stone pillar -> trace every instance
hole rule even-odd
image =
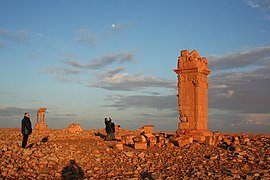
[[[48,128],[46,124],[44,123],[45,115],[46,108],[42,107],[44,108],[39,108],[37,111],[37,112],[36,116],[37,114],[36,125],[36,129],[41,130],[46,130]]]
[[[178,58],[178,68],[174,70],[178,77],[178,108],[180,117],[178,127],[177,134],[185,134],[210,135],[211,133],[208,129],[208,75],[210,74],[210,70],[208,68],[208,62],[206,58],[199,55],[195,49],[191,53],[187,50],[183,50]]]

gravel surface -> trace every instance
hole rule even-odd
[[[22,136],[19,129],[0,129],[0,179],[106,179],[200,179],[270,179],[270,135],[249,135],[249,143],[241,143],[241,137],[239,136],[239,145],[230,144],[230,140],[234,135],[227,135],[226,141],[221,141],[212,146],[196,142],[187,146],[181,147],[169,145],[162,147],[155,147],[144,150],[137,150],[131,147],[124,145],[123,151],[114,147],[122,141],[110,141],[106,142],[102,138],[105,134],[103,129],[97,130],[84,130],[79,133],[72,133],[62,130],[33,131],[29,138],[26,150],[21,147]],[[132,133],[128,130],[126,133]]]

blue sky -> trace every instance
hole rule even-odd
[[[51,1],[17,1],[0,1],[0,84],[0,127],[20,127],[20,121],[24,112],[29,111],[35,123],[35,111],[42,106],[48,108],[46,113],[45,122],[50,128],[64,128],[73,123],[80,123],[83,129],[95,129],[104,127],[103,118],[111,116],[116,123],[127,129],[136,129],[141,127],[145,124],[153,124],[156,131],[175,131],[178,125],[177,96],[177,76],[173,71],[176,67],[180,51],[186,49],[190,51],[196,49],[201,56],[207,57],[211,73],[209,77],[209,129],[213,131],[250,132],[270,133],[270,70],[270,0],[239,0],[203,1],[195,0],[183,1],[173,0],[167,1],[163,0],[133,1],[129,0]]]

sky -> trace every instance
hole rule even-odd
[[[80,124],[83,129],[97,129],[104,128],[104,117],[111,117],[116,124],[126,129],[134,130],[151,123],[156,131],[176,131],[178,126],[179,118],[177,103],[177,76],[172,69],[177,69],[177,61],[181,50],[197,50],[200,56],[208,58],[210,71],[209,80],[209,108],[208,127],[211,131],[232,132],[247,132],[270,133],[270,6],[270,0],[204,0],[187,0],[183,1],[175,0],[80,0],[76,1],[66,0],[42,0],[38,1],[30,0],[21,1],[17,0],[0,0],[0,128],[19,128],[24,112],[30,112],[33,125],[35,125],[37,108],[46,107],[45,122],[49,128],[65,128],[72,123]]]

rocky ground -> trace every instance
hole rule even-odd
[[[241,144],[235,148],[229,148],[229,146],[222,144],[211,146],[196,142],[190,145],[183,147],[174,146],[170,145],[162,147],[155,147],[144,150],[138,150],[125,145],[123,150],[115,149],[115,144],[120,143],[119,141],[113,141],[105,142],[102,138],[105,134],[103,130],[85,130],[79,133],[72,133],[61,130],[54,130],[40,131],[34,130],[29,139],[27,149],[21,149],[21,143],[22,137],[20,133],[20,129],[0,129],[0,179],[135,179],[239,179],[270,179],[270,136],[264,135],[249,135],[250,144]]]

